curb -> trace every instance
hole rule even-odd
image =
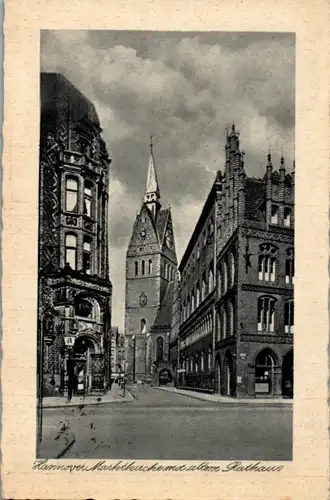
[[[126,394],[128,395],[130,399],[120,400],[103,401],[95,402],[83,402],[71,404],[45,405],[42,406],[42,409],[61,408],[76,408],[88,406],[96,406],[109,404],[120,403],[127,403],[131,402],[135,399],[133,395],[128,391],[126,389]]]
[[[154,387],[154,389],[162,390],[166,392],[170,392],[175,394],[184,396],[214,404],[219,404],[232,407],[247,406],[255,407],[260,408],[270,407],[275,408],[293,408],[293,402],[284,402],[286,403],[273,402],[270,399],[267,403],[256,400],[242,400],[244,399],[229,401],[220,400],[216,401],[209,400],[198,395],[194,395],[182,392],[178,392],[161,387]]]

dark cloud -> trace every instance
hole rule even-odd
[[[41,66],[43,71],[59,71],[95,104],[112,160],[110,190],[110,240],[112,251],[114,290],[114,321],[122,324],[123,302],[124,258],[134,219],[142,201],[147,172],[150,132],[154,134],[154,147],[163,205],[171,204],[175,230],[178,255],[180,259],[212,183],[216,170],[223,169],[225,128],[234,121],[241,133],[241,144],[246,153],[245,162],[248,175],[262,176],[269,145],[273,152],[274,164],[278,163],[283,144],[288,168],[293,160],[294,120],[295,36],[287,33],[236,33],[92,31],[62,31],[42,31],[41,38]]]

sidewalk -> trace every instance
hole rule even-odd
[[[173,392],[182,395],[191,397],[197,399],[213,402],[226,404],[230,404],[234,406],[242,404],[248,405],[265,406],[272,406],[293,407],[293,399],[278,399],[270,398],[264,399],[260,398],[246,399],[239,399],[218,395],[220,394],[212,394],[189,390],[183,389],[179,389],[172,387],[155,387],[155,389],[163,390]]]
[[[134,399],[131,393],[125,388],[125,397],[123,394],[123,389],[119,388],[117,384],[113,384],[112,388],[106,394],[98,396],[75,396],[68,402],[65,397],[47,397],[43,398],[43,408],[79,407],[81,406],[106,404],[118,402],[129,402]]]

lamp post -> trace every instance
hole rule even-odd
[[[133,342],[133,383],[135,383],[135,375],[136,365],[135,367],[136,361],[136,337],[134,334],[132,338]]]

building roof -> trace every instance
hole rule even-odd
[[[245,180],[245,217],[247,220],[264,221],[265,219],[265,213],[262,207],[265,201],[265,184],[263,180],[258,178],[248,178],[248,176]]]
[[[152,144],[150,147],[150,152],[147,178],[145,195],[153,193],[157,193],[158,199],[160,196],[160,192],[159,187],[156,170],[154,157],[152,148]]]
[[[164,233],[166,229],[167,221],[170,214],[170,210],[168,207],[167,209],[163,209],[158,212],[156,219],[156,228],[158,233],[159,239],[160,243],[161,242],[163,241]]]
[[[172,322],[173,302],[173,298],[175,286],[175,282],[172,281],[168,283],[160,305],[158,309],[156,317],[151,329],[152,332],[156,330],[170,329]]]

